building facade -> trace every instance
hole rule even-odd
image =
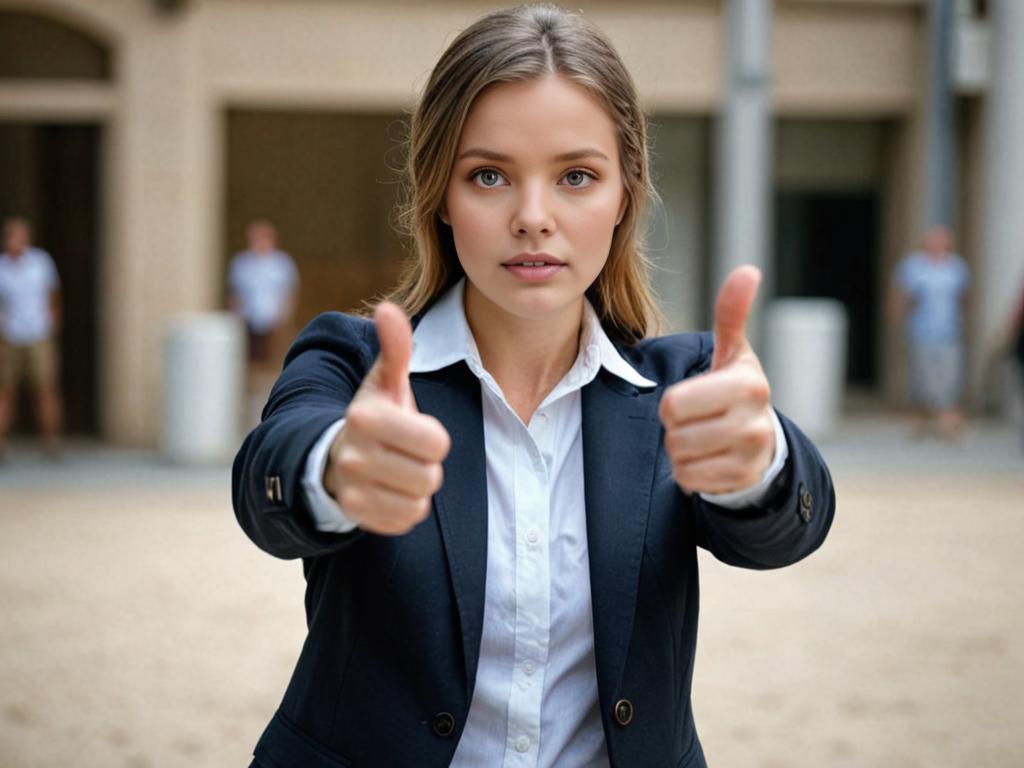
[[[389,286],[404,252],[393,226],[405,118],[445,42],[493,4],[386,0],[0,0],[0,182],[0,215],[26,215],[36,223],[37,241],[59,260],[68,312],[64,355],[70,429],[121,444],[154,445],[160,432],[163,339],[170,317],[225,307],[225,266],[251,218],[272,218],[302,272],[300,322],[326,309],[352,309]],[[934,4],[911,0],[778,0],[771,13],[770,106],[771,119],[770,242],[765,265],[773,295],[831,295],[846,304],[851,326],[848,377],[851,386],[891,399],[900,387],[899,344],[884,318],[884,293],[894,261],[917,242],[926,224],[928,185],[949,183],[956,194],[953,229],[978,279],[970,333],[978,349],[1008,310],[1024,270],[1024,247],[1013,250],[1010,230],[992,206],[1021,199],[1020,152],[1006,156],[1015,125],[1024,136],[1023,92],[1011,61],[988,63],[999,33],[988,17],[1000,2],[955,4],[953,178],[934,178],[930,41]],[[577,3],[616,43],[633,73],[652,121],[654,169],[663,204],[653,217],[650,242],[660,297],[673,328],[706,328],[714,285],[713,214],[718,126],[724,98],[728,16],[722,2]],[[1007,2],[1006,23],[1024,39],[1023,4]]]

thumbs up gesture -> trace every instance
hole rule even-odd
[[[665,431],[665,448],[672,462],[676,482],[686,492],[718,494],[745,489],[757,484],[775,455],[775,433],[771,417],[769,384],[758,359],[745,336],[746,323],[761,279],[761,272],[751,265],[736,268],[727,278],[716,301],[714,334],[715,343],[710,371],[704,375],[678,382],[665,390],[658,412]]]
[[[380,354],[356,393],[347,411],[345,424],[333,442],[323,479],[325,489],[338,501],[345,514],[365,530],[381,534],[396,535],[405,533],[429,515],[432,495],[441,487],[443,476],[441,463],[450,449],[450,436],[437,418],[417,412],[409,381],[409,365],[412,349],[412,329],[404,313],[395,304],[383,303],[377,307],[374,318],[380,343]]]

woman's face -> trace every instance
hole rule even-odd
[[[467,277],[467,308],[473,302],[486,308],[488,315],[508,315],[522,319],[578,318],[585,290],[596,280],[608,257],[614,229],[622,217],[626,205],[615,126],[602,105],[588,90],[561,76],[490,86],[474,101],[462,132],[451,177],[446,192],[444,218],[452,228],[458,257]]]

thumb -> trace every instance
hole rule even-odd
[[[714,336],[714,347],[711,370],[715,370],[729,364],[739,355],[746,343],[746,323],[755,299],[762,275],[759,269],[751,265],[736,267],[727,277],[719,293],[715,307]]]
[[[412,349],[412,331],[410,323],[404,312],[395,303],[383,302],[375,308],[374,318],[380,346],[380,352],[376,366],[376,384],[379,389],[387,394],[396,402],[400,404],[407,402],[409,366]]]

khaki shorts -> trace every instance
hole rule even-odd
[[[31,385],[36,391],[56,390],[58,378],[58,358],[56,342],[51,338],[25,345],[15,345],[0,339],[0,391],[18,384],[26,374]]]

